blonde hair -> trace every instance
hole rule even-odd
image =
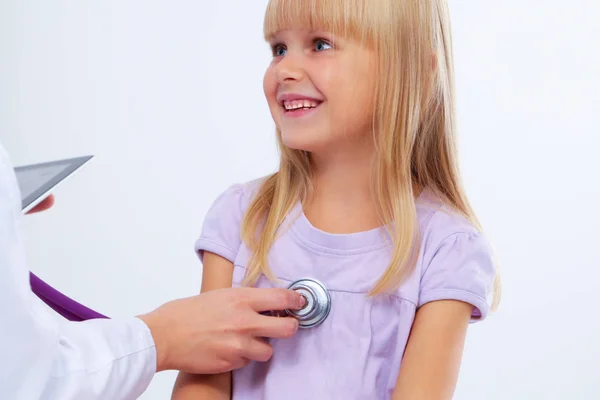
[[[321,30],[360,41],[372,47],[378,56],[373,125],[377,159],[373,174],[373,189],[382,223],[386,226],[393,246],[391,263],[369,294],[375,295],[398,287],[414,270],[419,245],[415,198],[415,188],[428,188],[480,229],[480,225],[461,185],[455,144],[454,79],[450,23],[446,0],[270,0],[265,14],[264,31],[266,39],[281,29],[298,28]],[[312,191],[310,159],[307,152],[289,148],[282,144],[281,132],[277,129],[277,138],[281,154],[279,170],[264,181],[245,214],[242,225],[242,238],[249,246],[251,254],[244,283],[250,286],[263,274],[270,279],[275,279],[268,266],[268,253],[286,216],[297,201],[304,201]],[[494,286],[499,294],[499,279]]]

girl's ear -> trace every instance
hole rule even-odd
[[[437,69],[438,65],[438,59],[436,54],[434,53],[432,53],[431,58],[431,62],[432,70],[435,71]]]

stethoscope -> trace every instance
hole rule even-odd
[[[56,312],[68,320],[77,322],[93,319],[107,319],[108,317],[97,312],[83,305],[72,299],[55,289],[31,272],[30,273],[30,283],[32,291],[45,303]]]
[[[265,315],[275,316],[279,317],[288,315],[295,318],[299,321],[299,328],[313,328],[321,324],[329,315],[331,308],[331,297],[325,285],[315,279],[306,278],[295,281],[288,285],[288,289],[293,290],[297,292],[304,297],[306,301],[304,306],[298,310],[292,310],[288,309],[281,311],[277,310],[261,313]]]
[[[296,291],[306,299],[306,304],[301,310],[295,310],[271,311],[265,314],[276,316],[286,315],[296,318],[299,322],[299,328],[313,328],[323,323],[330,313],[331,307],[331,298],[329,292],[324,284],[315,279],[308,278],[305,278],[294,281],[288,285],[288,289]],[[83,321],[93,319],[105,319],[110,318],[83,305],[72,299],[55,289],[31,272],[30,273],[30,282],[32,290],[42,301],[59,314],[68,320],[73,321]]]

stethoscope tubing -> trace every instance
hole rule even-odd
[[[79,322],[94,319],[107,319],[110,318],[94,310],[89,308],[65,295],[48,284],[31,272],[30,273],[30,283],[32,291],[46,304],[56,312],[67,320]]]

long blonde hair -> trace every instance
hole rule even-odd
[[[455,144],[454,79],[450,23],[446,0],[270,0],[265,14],[264,31],[266,39],[281,29],[297,27],[327,31],[358,40],[374,48],[378,58],[373,127],[377,161],[373,173],[373,189],[382,223],[387,228],[393,247],[390,265],[369,294],[375,295],[398,287],[414,270],[419,245],[415,198],[415,188],[428,188],[478,228],[479,224],[461,185]],[[277,129],[277,138],[281,155],[279,171],[266,179],[249,205],[242,223],[242,238],[250,248],[251,254],[244,283],[251,286],[262,274],[271,279],[275,279],[268,266],[268,253],[286,216],[297,201],[304,201],[312,191],[310,157],[307,152],[291,149],[282,144],[281,132]],[[497,279],[496,292],[500,289]]]

